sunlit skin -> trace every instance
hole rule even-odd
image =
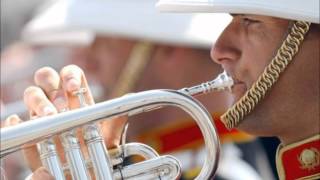
[[[33,172],[32,176],[32,180],[41,180],[39,179],[46,180],[53,180],[55,179],[49,172],[46,168],[42,167],[38,168],[35,172]]]
[[[238,128],[250,133],[262,136],[275,136],[279,137],[283,144],[287,144],[298,141],[319,133],[319,42],[320,36],[319,27],[315,27],[310,30],[300,50],[292,62],[269,93],[250,115],[245,118]],[[229,24],[211,50],[211,56],[214,61],[219,64],[231,74],[239,82],[233,89],[234,102],[236,102],[257,79],[264,69],[269,63],[284,39],[292,22],[287,20],[263,16],[249,15],[234,15],[233,21]]]

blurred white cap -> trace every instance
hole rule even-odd
[[[36,16],[25,28],[23,34],[24,40],[31,43],[40,44],[51,44],[62,43],[85,44],[90,43],[95,35],[116,36],[169,44],[179,44],[192,46],[209,48],[213,42],[217,39],[222,31],[231,20],[231,16],[227,14],[175,14],[159,13],[155,8],[155,0],[66,0],[62,0],[57,2],[45,11]]]
[[[252,14],[270,16],[287,19],[294,20],[298,20],[311,22],[316,23],[320,23],[319,12],[320,5],[320,0],[270,0],[160,0],[157,4],[157,8],[162,11],[179,12],[202,12],[211,13],[216,12],[223,13],[246,14]]]

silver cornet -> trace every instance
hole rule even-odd
[[[108,120],[125,115],[130,116],[160,108],[164,106],[175,106],[182,109],[195,119],[203,135],[205,144],[206,156],[204,164],[200,173],[196,178],[197,180],[209,179],[214,176],[217,168],[219,156],[219,139],[215,128],[212,123],[211,115],[207,111],[193,96],[221,90],[230,89],[233,84],[233,80],[224,72],[214,80],[189,88],[184,88],[180,90],[152,90],[130,94],[114,99],[83,108],[65,112],[52,116],[44,117],[30,121],[24,122],[15,126],[1,129],[1,158],[10,153],[20,149],[24,145],[31,143],[38,143],[38,148],[43,165],[48,169],[57,180],[65,179],[64,174],[68,171],[74,179],[84,180],[91,179],[88,168],[93,168],[95,179],[101,180],[112,179],[176,179],[180,177],[181,169],[179,161],[172,156],[166,155],[160,156],[149,146],[139,143],[130,143],[121,145],[119,148],[107,151],[99,131],[95,123],[101,120]],[[80,150],[80,146],[73,129],[80,127],[84,129],[84,138],[87,144],[90,159],[85,161]],[[65,151],[67,161],[67,165],[61,165],[59,158],[55,149],[55,145],[51,139],[53,135],[58,135],[62,139],[62,143]],[[139,155],[147,160],[126,166],[122,165],[124,158],[133,155]]]

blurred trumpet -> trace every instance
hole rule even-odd
[[[209,179],[214,175],[217,168],[219,156],[219,149],[220,145],[217,133],[212,123],[211,116],[203,106],[196,100],[192,96],[208,93],[212,91],[219,91],[229,89],[233,86],[233,80],[224,72],[214,80],[189,88],[184,88],[180,90],[152,90],[136,93],[129,94],[115,99],[78,109],[61,113],[53,116],[44,117],[30,121],[24,122],[13,127],[9,127],[1,129],[1,158],[10,153],[20,149],[24,145],[29,143],[50,142],[50,136],[59,135],[63,138],[69,137],[69,144],[64,147],[68,152],[71,159],[68,165],[61,166],[55,150],[54,144],[48,143],[42,149],[45,153],[40,152],[45,165],[56,179],[64,179],[64,171],[70,171],[73,179],[92,179],[88,173],[78,172],[73,171],[83,168],[93,167],[95,174],[95,178],[103,180],[108,179],[176,179],[180,176],[181,170],[180,164],[176,158],[167,155],[163,156],[159,156],[153,149],[146,145],[138,143],[123,144],[119,148],[107,151],[105,147],[104,142],[97,128],[93,123],[103,120],[108,120],[125,115],[130,116],[160,108],[164,106],[176,106],[187,112],[197,123],[203,135],[205,144],[206,156],[203,167],[196,179],[202,180]],[[72,132],[73,128],[84,127],[85,140],[89,150],[90,160],[83,160],[79,150],[79,144]],[[139,155],[147,160],[126,166],[118,166],[123,163],[123,158],[132,155]]]

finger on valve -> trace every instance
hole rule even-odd
[[[47,97],[46,95],[40,87],[36,86],[30,86],[25,90],[24,95],[24,101],[30,114],[30,120],[40,117],[57,114],[57,110]],[[27,144],[29,145],[24,145],[23,149],[23,153],[28,165],[32,171],[34,171],[42,165],[37,148],[35,144]]]
[[[24,180],[54,180],[55,178],[51,175],[47,169],[43,167],[40,167],[37,169]]]
[[[71,109],[75,109],[81,107],[78,96],[76,96],[76,92],[82,91],[84,98],[84,100],[87,105],[91,105],[94,104],[94,100],[90,89],[85,76],[83,70],[77,66],[73,65],[70,65],[63,68],[60,73],[60,76],[62,80],[62,86],[67,96],[70,108]]]
[[[2,121],[1,122],[1,128],[13,126],[18,124],[22,122],[22,121],[18,115],[14,114],[15,115],[10,115],[6,120]]]

